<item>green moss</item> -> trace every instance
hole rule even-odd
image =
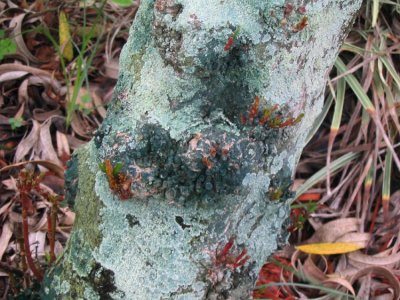
[[[110,293],[114,292],[117,288],[112,288],[113,284],[112,272],[104,270],[95,260],[92,251],[98,247],[102,239],[102,235],[100,229],[100,211],[103,206],[95,192],[95,174],[92,172],[89,164],[90,158],[89,145],[79,150],[76,157],[77,161],[79,178],[75,203],[75,208],[77,212],[77,216],[73,232],[68,243],[67,248],[64,253],[47,275],[43,286],[47,286],[42,291],[42,299],[112,299],[104,297]]]
[[[89,156],[88,146],[79,151],[79,190],[75,206],[77,212],[86,212],[84,217],[77,216],[75,224],[76,228],[84,228],[84,232],[82,232],[82,239],[93,249],[97,247],[101,241],[101,233],[99,227],[101,223],[100,215],[100,211],[103,206],[96,194],[94,190],[95,182],[95,176],[88,164]]]

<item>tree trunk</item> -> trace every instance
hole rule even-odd
[[[282,227],[286,226],[292,194],[288,188],[307,135],[322,106],[326,81],[332,65],[362,0],[293,0],[293,4],[278,0],[143,0],[120,59],[120,76],[107,118],[90,143],[76,153],[67,173],[67,197],[75,203],[77,219],[66,251],[46,277],[42,293],[45,299],[249,299],[260,268],[268,257],[287,237]]]

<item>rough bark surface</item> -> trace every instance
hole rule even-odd
[[[76,154],[67,173],[67,196],[75,205],[77,220],[66,251],[46,277],[43,290],[43,299],[249,299],[258,273],[265,260],[287,238],[281,229],[288,217],[291,196],[288,187],[307,135],[322,105],[326,78],[362,0],[316,0],[291,1],[294,9],[290,12],[284,0],[143,0],[120,60],[121,69],[114,100],[104,123],[92,141]],[[107,176],[97,166],[108,159],[114,164],[123,163],[122,172],[132,178],[132,198],[122,201],[110,190]],[[254,116],[256,95],[260,98],[258,111],[262,112],[278,104],[277,112],[284,120],[304,114],[302,121],[296,125],[280,128],[260,124],[260,113]],[[250,258],[243,266],[235,266],[233,261],[245,248]],[[222,261],[221,254],[229,240],[235,243]],[[237,32],[237,38],[231,47],[226,47],[227,40]]]

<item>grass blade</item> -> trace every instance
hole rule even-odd
[[[379,13],[379,0],[373,0],[372,17],[372,27],[375,27],[376,25]]]
[[[296,192],[295,198],[299,197],[302,194],[308,190],[317,183],[325,179],[327,174],[328,168],[324,167],[313,175],[298,188]],[[331,163],[330,167],[330,171],[334,172],[345,166],[348,163],[354,160],[360,156],[360,152],[351,152],[342,156]]]
[[[310,141],[317,131],[321,125],[325,118],[333,102],[333,96],[330,94],[325,102],[321,112],[315,120],[313,124],[312,128],[309,133],[306,139],[306,144]]]
[[[349,74],[345,76],[346,81],[349,85],[363,106],[369,113],[374,112],[375,112],[375,108],[372,102],[354,75],[350,74]],[[337,58],[335,65],[339,73],[345,73],[347,70],[347,68],[343,62],[340,58]]]
[[[382,205],[384,213],[384,217],[387,221],[389,217],[389,209],[390,191],[391,183],[392,163],[392,155],[391,151],[387,151],[386,153],[384,174],[382,192]]]
[[[400,161],[396,153],[390,140],[387,135],[385,130],[376,112],[375,107],[354,75],[348,74],[344,77],[351,88],[364,108],[370,115],[374,122],[377,128],[381,133],[384,140],[389,150],[392,152],[394,160],[398,169],[400,170]],[[339,73],[345,73],[347,70],[347,68],[341,59],[337,58],[335,65]]]

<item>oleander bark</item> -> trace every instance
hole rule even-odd
[[[143,0],[120,59],[120,74],[113,101],[105,121],[91,142],[76,153],[67,174],[67,196],[75,205],[77,220],[66,251],[46,277],[42,292],[43,299],[249,299],[259,271],[266,259],[286,238],[285,229],[292,195],[288,188],[307,135],[322,105],[326,79],[339,49],[361,4],[361,0],[292,1],[293,9],[283,0]],[[110,188],[107,176],[98,166],[107,160],[124,165],[120,172],[132,178],[131,197],[124,201]],[[250,257],[244,264],[222,261],[221,252],[229,240],[235,242],[227,255],[234,259],[245,249]],[[284,122],[303,114],[301,122]],[[272,116],[266,121],[265,112],[273,111]],[[229,38],[234,36],[235,40],[227,44]]]

